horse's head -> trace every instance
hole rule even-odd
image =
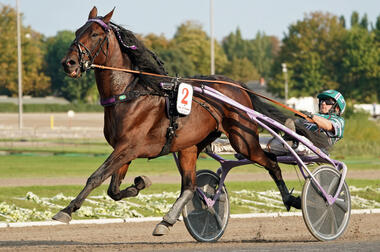
[[[103,17],[97,17],[97,8],[93,7],[89,14],[87,22],[74,33],[76,37],[69,49],[66,55],[61,62],[66,73],[73,78],[77,78],[81,76],[81,73],[89,69],[93,63],[100,64],[104,64],[107,57],[109,34],[111,31],[110,20],[113,14],[113,10]]]

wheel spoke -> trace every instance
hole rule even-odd
[[[222,228],[223,224],[222,221],[219,216],[216,212],[214,208],[213,207],[209,207],[211,208],[208,208],[209,212],[214,216],[217,222],[219,229]]]
[[[331,218],[332,219],[331,222],[331,234],[336,234],[338,231],[338,225],[337,221],[338,221],[335,217],[335,216],[334,212],[332,208],[330,208]]]
[[[320,184],[321,182],[321,173],[318,173],[314,175],[315,180],[319,182]]]
[[[348,206],[347,202],[343,199],[339,198],[337,198],[334,204],[336,204],[336,206],[340,208],[340,209],[346,213],[348,210]]]
[[[203,238],[204,236],[204,235],[209,224],[209,218],[210,220],[208,213],[207,216],[206,216],[204,225],[200,233]]]
[[[307,207],[316,208],[314,209],[319,209],[323,208],[320,206],[324,206],[323,202],[317,202],[314,200],[307,200]],[[320,204],[322,203],[323,205]]]
[[[219,202],[226,202],[227,201],[227,197],[226,193],[222,190],[220,195],[219,196],[217,200]]]
[[[338,180],[339,182],[339,177],[335,177],[335,175],[332,180],[329,185],[329,186],[326,191],[327,194],[331,195],[334,192],[332,192],[336,187]]]
[[[193,211],[189,214],[187,215],[192,216],[204,215],[205,213],[206,212],[202,209]]]
[[[322,227],[328,214],[328,209],[326,209],[318,220],[313,223],[313,227],[317,230],[318,230],[319,232]]]

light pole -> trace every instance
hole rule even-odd
[[[18,63],[18,100],[19,108],[18,123],[19,129],[23,129],[23,118],[22,113],[23,115],[22,93],[22,71],[21,44],[21,35],[20,37],[21,29],[21,24],[19,8],[19,0],[16,0],[17,23],[17,43]]]
[[[213,0],[210,0],[210,40],[211,40],[210,44],[210,48],[211,54],[210,52],[211,62],[211,75],[214,75],[215,73],[215,64],[214,47],[214,32],[213,15]]]
[[[285,84],[285,105],[287,104],[288,98],[288,83],[287,72],[287,68],[286,63],[282,63],[281,66],[282,64],[282,71],[284,76]]]

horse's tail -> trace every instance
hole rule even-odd
[[[290,118],[294,119],[295,124],[297,133],[306,137],[316,146],[327,150],[329,146],[328,138],[325,134],[317,132],[313,132],[307,129],[302,121],[304,120],[295,120],[296,118],[292,115],[284,113],[274,106],[268,103],[264,102],[257,96],[249,92],[248,93],[250,97],[254,110],[260,113],[273,119],[282,124],[285,124],[286,119]],[[250,89],[246,85],[242,84],[243,88]]]

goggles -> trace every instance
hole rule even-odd
[[[326,105],[334,105],[336,103],[333,99],[329,98],[323,98],[325,99],[321,99],[319,100],[319,104],[322,104],[323,101]]]

